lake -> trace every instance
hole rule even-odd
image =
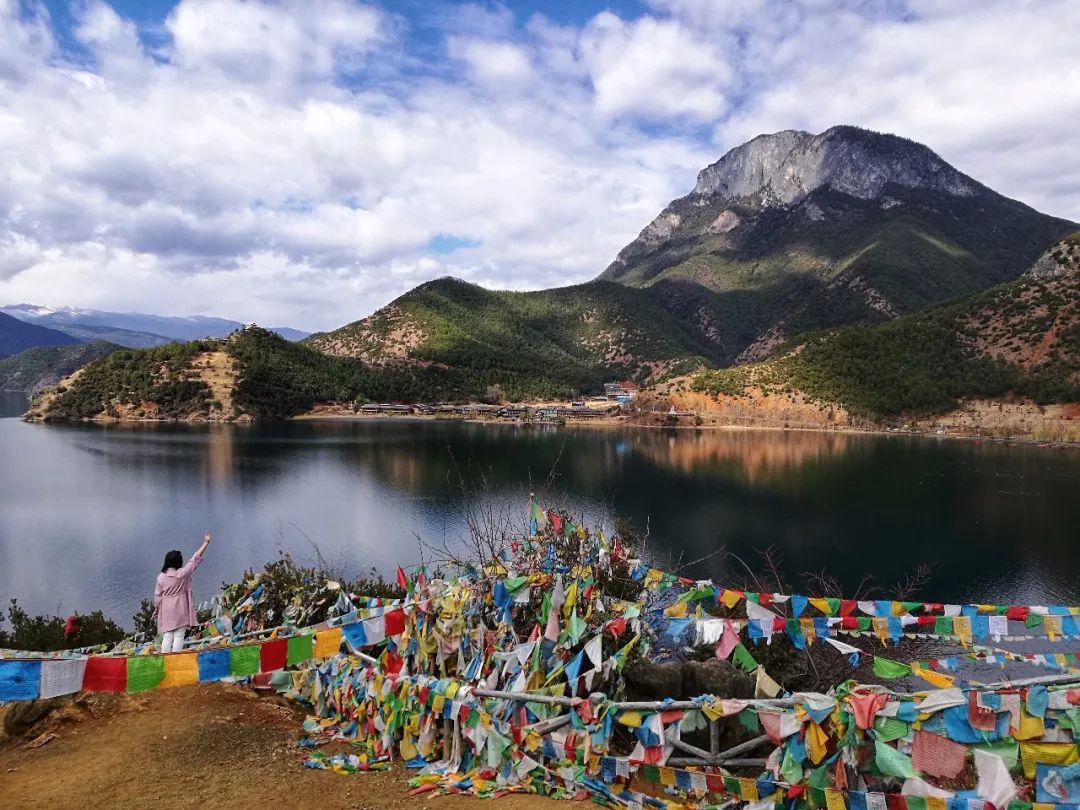
[[[544,428],[406,420],[306,421],[260,426],[197,425],[41,426],[0,418],[0,600],[16,597],[30,611],[66,612],[99,608],[127,625],[141,598],[150,594],[165,551],[175,547],[189,555],[207,529],[216,539],[196,577],[196,598],[209,598],[220,584],[288,549],[298,560],[313,561],[315,542],[324,557],[356,574],[373,566],[386,573],[419,559],[417,534],[429,543],[458,542],[470,511],[489,506],[522,521],[530,487],[541,488],[552,473],[544,503],[568,508],[592,521],[623,515],[648,536],[657,557],[694,561],[722,547],[739,558],[720,554],[689,568],[688,573],[741,584],[746,564],[760,569],[756,552],[772,546],[782,558],[781,571],[801,591],[800,573],[827,570],[852,594],[866,574],[887,586],[925,562],[935,565],[923,599],[1080,604],[1080,451],[926,438],[807,432]],[[23,402],[6,396],[0,406],[18,414]]]

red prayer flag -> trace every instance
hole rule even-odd
[[[408,590],[408,581],[405,573],[401,566],[398,566],[396,573],[397,583],[404,589]]]
[[[886,805],[889,810],[908,810],[907,805],[906,797],[901,794],[895,793],[885,794]]]
[[[856,600],[841,600],[840,607],[840,616],[845,617],[852,616],[857,606]]]
[[[396,636],[402,634],[405,628],[405,612],[401,609],[396,609],[385,613],[385,632],[386,636]]]
[[[921,730],[916,730],[912,753],[913,764],[917,771],[936,777],[956,778],[964,767],[968,751],[967,746],[956,743],[943,736]]]
[[[91,656],[87,661],[83,679],[82,690],[90,692],[126,692],[127,674],[127,660],[123,658],[114,658]]]
[[[287,639],[276,639],[263,642],[260,649],[260,672],[269,672],[285,668],[287,661]]]

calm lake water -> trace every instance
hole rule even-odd
[[[795,583],[800,572],[828,570],[852,592],[866,573],[889,585],[922,562],[936,565],[922,597],[938,600],[1080,604],[1080,452],[920,438],[768,432],[551,429],[408,421],[315,421],[263,426],[38,426],[6,417],[0,427],[0,600],[16,597],[30,610],[63,612],[101,608],[127,624],[140,599],[150,594],[164,553],[175,546],[190,554],[207,528],[217,538],[195,580],[198,599],[210,597],[223,582],[287,549],[304,562],[314,559],[310,538],[328,559],[355,573],[374,566],[386,573],[418,559],[417,534],[432,543],[459,541],[468,509],[484,504],[508,510],[522,520],[531,481],[543,482],[555,464],[555,478],[545,502],[569,507],[593,520],[622,514],[650,533],[650,545],[690,562],[722,546],[753,566],[757,550],[773,546],[783,555],[783,569]],[[715,557],[694,567],[693,574],[741,582],[743,568],[732,557]],[[19,413],[23,402],[6,396],[0,406]]]

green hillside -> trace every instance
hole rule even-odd
[[[630,377],[643,381],[709,364],[713,353],[646,293],[605,281],[534,292],[492,291],[448,277],[421,285],[371,316],[340,329],[307,338],[306,344],[332,355],[362,359],[388,370],[405,366],[456,369],[483,382],[498,384],[512,399],[553,396],[598,391],[606,380]]]
[[[411,367],[378,368],[347,358],[335,358],[286,340],[272,332],[252,326],[227,338],[175,343],[150,349],[117,351],[84,367],[80,375],[67,387],[59,390],[39,406],[35,416],[49,422],[126,415],[141,418],[140,411],[164,419],[251,417],[255,419],[286,418],[309,410],[318,401],[451,401],[477,395],[486,385],[481,379],[454,369]],[[227,381],[227,392],[232,404],[232,413],[225,413],[204,374],[202,365],[207,355],[224,351],[235,363],[235,372]]]
[[[695,377],[693,388],[715,394],[744,395],[753,385],[774,392],[800,391],[821,402],[841,405],[854,413],[874,417],[943,412],[956,406],[961,399],[1010,395],[1028,397],[1041,404],[1080,401],[1080,235],[1074,235],[1054,245],[1026,275],[971,297],[874,327],[850,327],[813,335],[781,356],[761,364],[703,372]]]
[[[0,390],[19,391],[34,393],[57,384],[61,379],[86,364],[120,349],[117,345],[102,341],[64,346],[32,348],[0,361]]]
[[[708,233],[708,223],[732,206],[678,201],[671,206],[682,215],[680,234],[650,252],[621,254],[622,262],[609,268],[601,277],[645,288],[679,319],[695,327],[698,339],[711,341],[723,363],[731,363],[773,329],[788,339],[803,332],[843,325],[877,323],[981,290],[1019,276],[1045,248],[1076,225],[1043,215],[1021,204],[988,192],[985,197],[952,197],[913,189],[889,188],[890,207],[884,209],[878,200],[860,200],[825,188],[814,192],[796,207],[742,212],[741,225],[721,235]]]

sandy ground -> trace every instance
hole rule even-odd
[[[304,715],[301,708],[276,697],[260,697],[245,688],[222,683],[159,690],[118,700],[115,708],[95,718],[75,718],[53,723],[49,730],[58,736],[37,748],[26,748],[27,740],[0,737],[0,808],[111,807],[142,808],[266,806],[273,801],[286,808],[425,810],[463,810],[486,807],[490,810],[540,810],[557,806],[548,798],[514,794],[492,802],[465,796],[408,796],[407,773],[402,769],[345,776],[303,767],[304,752],[296,745]]]

